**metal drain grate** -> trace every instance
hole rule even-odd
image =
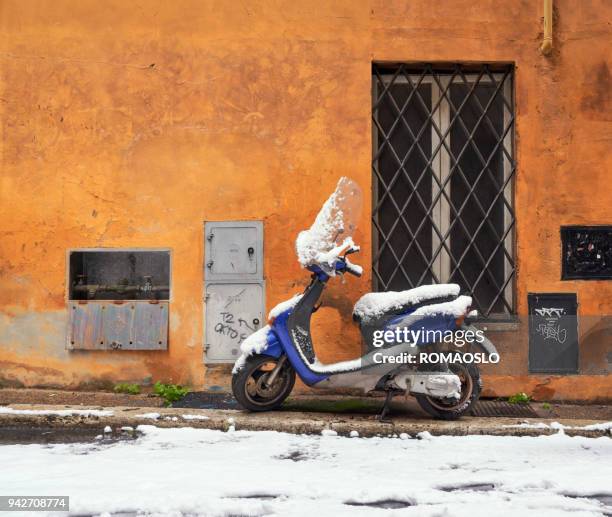
[[[513,417],[536,418],[539,416],[529,404],[511,404],[506,401],[497,401],[479,400],[475,405],[471,412],[472,416],[481,417]]]
[[[213,393],[209,392],[190,392],[180,400],[172,404],[172,407],[179,408],[210,409],[240,409],[236,401],[231,394],[222,392]]]

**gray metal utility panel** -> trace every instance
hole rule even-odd
[[[221,221],[223,222],[205,222],[204,293],[205,310],[204,359],[205,363],[233,363],[240,354],[240,345],[250,334],[263,326],[265,306],[265,290],[263,274],[263,223],[259,221]]]
[[[576,293],[528,293],[529,327],[529,373],[546,373],[569,374],[579,372],[578,314],[578,305]]]
[[[165,301],[148,302],[144,301],[69,301],[68,306],[69,319],[67,349],[100,350],[167,350],[168,338],[168,319],[169,303]]]
[[[169,249],[112,248],[83,248],[67,250],[67,305],[68,323],[66,347],[70,350],[167,350],[168,338],[171,268],[171,253]]]
[[[208,283],[206,287],[206,307],[205,311],[206,323],[206,362],[234,362],[240,354],[240,344],[253,332],[259,329],[263,324],[263,301],[264,297],[263,286],[258,283],[247,284],[225,283]]]
[[[205,268],[204,273],[206,281],[215,281],[222,280],[232,282],[246,282],[263,280],[263,223],[259,221],[225,221],[221,222],[205,222]]]

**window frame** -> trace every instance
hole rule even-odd
[[[498,94],[502,96],[503,120],[501,146],[503,181],[503,193],[500,199],[505,199],[512,208],[512,214],[503,204],[503,243],[500,248],[510,255],[513,263],[503,253],[503,271],[505,284],[503,288],[504,312],[492,312],[485,316],[479,314],[479,318],[489,321],[515,320],[517,314],[516,293],[517,284],[516,251],[515,180],[517,167],[515,140],[515,121],[516,113],[514,64],[503,64],[505,71],[491,71],[486,74],[482,71],[484,67],[496,65],[477,64],[481,72],[464,70],[465,65],[458,63],[454,65],[462,68],[461,79],[457,82],[452,66],[446,65],[441,66],[403,63],[406,67],[420,71],[391,74],[372,72],[372,118],[375,119],[378,107],[380,84],[408,84],[414,89],[423,84],[431,86],[431,104],[428,108],[428,117],[431,121],[431,152],[433,156],[430,166],[436,178],[432,182],[432,201],[438,196],[431,211],[432,243],[431,256],[442,245],[435,258],[430,269],[432,276],[440,282],[448,282],[451,275],[451,258],[449,253],[451,234],[446,235],[450,227],[451,213],[449,201],[451,194],[451,183],[448,179],[451,173],[451,133],[449,129],[451,120],[450,83],[471,86],[475,84],[498,84],[503,81]],[[374,170],[380,158],[379,131],[376,123],[372,120],[372,196],[374,209],[378,201],[378,175]],[[373,259],[379,248],[379,225],[372,224],[372,235]],[[380,288],[378,275],[372,274],[372,289],[377,292]],[[373,210],[372,217],[378,224],[379,210]],[[443,245],[434,225],[438,228],[440,234],[445,237]],[[387,67],[387,64],[374,62],[373,66]],[[512,308],[509,312],[505,306],[505,302]],[[441,134],[445,142],[440,146]],[[444,189],[444,195],[440,194],[442,185]],[[433,155],[439,145],[438,151]]]

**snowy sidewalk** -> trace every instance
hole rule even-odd
[[[393,415],[393,424],[380,423],[372,415],[279,411],[263,413],[250,413],[234,410],[166,408],[61,406],[12,404],[7,406],[0,406],[0,438],[5,443],[10,442],[8,428],[17,436],[20,428],[67,432],[72,429],[97,433],[107,426],[116,429],[126,426],[135,427],[142,424],[154,424],[159,427],[192,427],[226,431],[232,425],[239,430],[261,431],[266,430],[300,434],[319,434],[324,430],[332,430],[341,435],[349,436],[353,430],[363,436],[386,436],[404,433],[414,435],[426,431],[434,435],[462,436],[467,435],[493,435],[532,436],[554,434],[562,428],[567,435],[591,437],[610,436],[612,423],[599,420],[496,418],[465,417],[457,421],[450,422],[410,417],[400,414]]]
[[[607,437],[596,438],[570,437],[561,432],[552,436],[528,437],[471,436],[457,437],[433,437],[424,432],[418,438],[405,436],[394,438],[344,438],[328,433],[307,436],[273,432],[229,431],[141,426],[138,439],[115,440],[102,436],[85,443],[42,445],[0,445],[2,463],[11,467],[0,470],[0,483],[4,494],[52,494],[69,496],[71,515],[135,516],[140,515],[187,516],[267,515],[284,516],[374,516],[383,515],[475,517],[495,515],[499,517],[602,517],[612,512],[612,440]]]

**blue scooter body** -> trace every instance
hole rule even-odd
[[[267,337],[267,347],[258,353],[278,358],[284,353],[299,377],[306,385],[311,386],[328,379],[331,374],[326,374],[313,371],[304,360],[293,341],[288,328],[288,320],[296,307],[291,307],[279,314],[272,324]],[[456,321],[453,317],[439,314],[425,317],[409,325],[404,324],[406,317],[411,315],[418,307],[413,307],[393,316],[386,321],[380,330],[392,330],[397,327],[404,327],[415,330],[422,329],[422,338],[416,339],[414,346],[424,346],[432,343],[426,339],[429,334],[425,331],[436,331],[457,330]],[[329,280],[329,276],[318,267],[314,266],[309,268],[318,281],[324,284]],[[337,266],[337,271],[342,272],[341,266]]]
[[[398,293],[368,293],[356,303],[352,318],[359,323],[366,354],[353,360],[324,365],[316,359],[310,328],[311,316],[317,310],[320,297],[330,277],[347,273],[359,277],[363,273],[361,267],[351,263],[347,256],[360,250],[350,237],[357,224],[361,195],[358,185],[347,178],[341,178],[334,192],[324,204],[310,229],[300,232],[296,240],[296,250],[300,263],[311,272],[311,282],[300,297],[285,303],[273,312],[270,324],[247,338],[241,346],[242,354],[235,363],[232,380],[232,392],[242,406],[253,411],[265,411],[278,408],[291,392],[297,375],[306,384],[313,387],[358,389],[364,392],[386,392],[386,398],[381,420],[385,417],[391,397],[397,392],[413,394],[423,409],[436,418],[456,419],[470,409],[478,398],[481,386],[478,369],[472,365],[449,366],[447,359],[428,359],[440,349],[441,336],[465,326],[462,320],[470,313],[471,297],[459,295],[459,286],[455,284],[425,287]],[[490,355],[497,352],[491,342],[486,339],[477,345]],[[421,354],[423,346],[434,353]]]

